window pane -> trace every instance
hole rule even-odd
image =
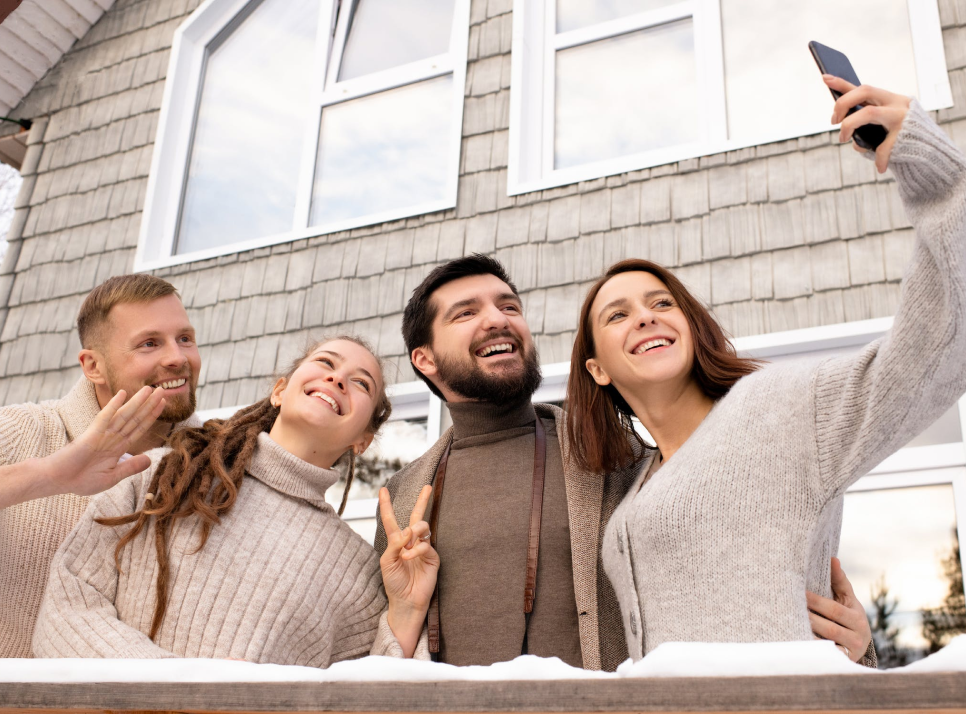
[[[917,94],[916,68],[912,47],[906,0],[816,0],[806,3],[776,2],[772,0],[721,0],[722,27],[729,128],[729,139],[754,142],[764,135],[781,133],[792,136],[829,125],[833,101],[806,46],[813,39],[847,54],[861,82],[909,95]]]
[[[599,23],[674,4],[679,0],[557,0],[556,9],[556,29],[558,33],[580,28]]]
[[[926,636],[923,629],[923,610],[932,611],[934,619],[963,623],[962,608],[962,574],[958,559],[950,557],[958,548],[955,529],[957,523],[951,484],[850,493],[846,494],[842,535],[839,549],[841,561],[858,597],[870,613],[879,652],[880,666],[898,666],[923,656],[929,651],[930,639],[942,639],[942,632]],[[894,606],[894,612],[876,622],[876,597],[886,613]]]
[[[556,100],[554,168],[564,168],[698,140],[698,104],[692,21],[685,20],[560,51],[556,55]]]
[[[350,494],[350,500],[377,498],[379,490],[400,469],[423,454],[429,446],[427,435],[427,419],[390,421],[384,425],[370,447],[356,461],[355,474]],[[326,493],[326,499],[337,507],[341,500],[345,485],[345,480],[341,480]]]
[[[445,198],[451,147],[450,136],[452,109],[452,76],[447,76],[323,108],[319,146],[310,222],[314,225],[373,214]]]
[[[455,0],[359,0],[352,18],[339,75],[340,81],[354,78],[448,52]]]
[[[190,158],[176,251],[183,253],[291,231],[306,112],[305,100],[310,86],[311,71],[292,71],[312,66],[318,4],[317,0],[265,0],[208,55]]]

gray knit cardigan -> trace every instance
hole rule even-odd
[[[667,641],[758,642],[813,639],[805,599],[806,589],[830,596],[830,558],[837,548],[844,492],[850,485],[932,423],[966,391],[966,158],[914,100],[889,160],[906,211],[917,233],[913,254],[902,285],[900,304],[890,333],[851,356],[770,366],[742,379],[717,404],[679,451],[642,487],[642,475],[619,506],[606,529],[602,558],[619,600],[630,654],[635,660]]]

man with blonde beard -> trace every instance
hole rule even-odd
[[[77,325],[82,348],[78,354],[83,376],[63,399],[0,408],[0,657],[29,657],[34,624],[48,576],[50,559],[86,508],[89,496],[107,489],[150,465],[145,451],[163,445],[172,428],[193,419],[200,360],[194,332],[174,285],[154,276],[139,274],[113,277],[96,287],[86,298],[78,314]]]

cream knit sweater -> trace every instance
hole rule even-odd
[[[168,538],[171,561],[168,609],[154,643],[147,637],[154,611],[157,564],[153,527],[147,528],[121,552],[121,575],[114,567],[114,549],[119,537],[129,526],[110,528],[93,523],[96,517],[128,514],[140,507],[162,451],[152,452],[152,468],[91,499],[91,505],[56,555],[33,639],[34,654],[39,657],[94,657],[119,658],[208,657],[324,667],[335,661],[369,654],[385,603],[376,553],[338,517],[324,499],[325,492],[340,476],[335,470],[317,468],[293,456],[263,432],[233,509],[214,527],[204,548],[198,553],[199,519],[178,520]]]
[[[0,657],[30,657],[32,632],[48,575],[50,561],[58,547],[85,510],[89,498],[68,494],[30,501],[0,510]],[[12,465],[28,459],[49,456],[85,432],[100,410],[92,382],[82,378],[63,399],[35,404],[21,404],[0,408],[0,465]]]
[[[608,523],[602,558],[620,600],[630,655],[636,659],[665,641],[752,642],[812,639],[805,598],[806,588],[826,596],[830,594],[829,558],[837,543],[843,493],[849,486],[946,411],[966,388],[966,158],[914,100],[889,161],[908,215],[916,230],[916,243],[902,287],[900,304],[891,332],[853,356],[770,366],[739,381],[716,405],[684,445],[645,484],[640,477]]]

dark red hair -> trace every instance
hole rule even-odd
[[[738,357],[729,339],[710,313],[669,270],[655,263],[641,259],[629,259],[613,264],[590,289],[581,308],[578,329],[572,354],[568,388],[568,406],[567,429],[575,460],[582,469],[604,474],[627,466],[635,459],[634,443],[645,445],[630,421],[634,411],[613,385],[599,386],[585,367],[586,361],[596,356],[590,312],[594,301],[603,285],[616,275],[629,272],[644,272],[652,274],[664,284],[685,316],[691,331],[695,350],[692,377],[705,394],[715,400],[725,395],[740,378],[758,369],[762,365],[759,360]]]

